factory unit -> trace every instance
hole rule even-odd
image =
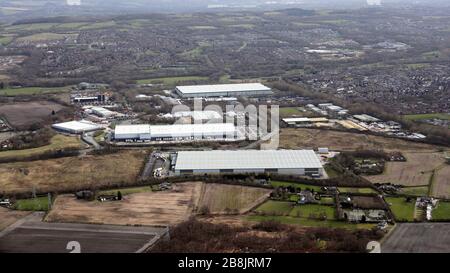
[[[103,129],[103,127],[97,124],[85,120],[82,120],[78,121],[73,121],[61,123],[53,124],[52,127],[53,129],[64,132],[74,134],[82,134],[86,132],[96,131],[99,130]]]
[[[199,97],[203,98],[208,97],[225,97],[248,96],[253,96],[268,95],[273,94],[270,88],[259,83],[243,83],[241,84],[229,84],[207,85],[181,86],[176,87],[175,91],[180,97],[185,98],[194,98]]]
[[[291,175],[304,175],[316,177],[320,177],[324,174],[324,170],[319,158],[313,150],[214,150],[210,151],[179,151],[174,159],[174,171],[176,175],[191,174],[199,175],[210,174],[243,173],[273,173]]]
[[[294,127],[307,127],[312,126],[316,124],[324,123],[328,123],[329,121],[327,118],[323,117],[311,118],[305,117],[301,117],[299,118],[285,118],[281,119],[289,126]]]
[[[234,139],[236,138],[236,128],[234,124],[230,123],[217,123],[213,124],[184,124],[162,125],[150,125],[146,124],[140,125],[117,125],[115,128],[114,139],[118,141],[131,141],[135,140],[158,141],[172,141],[193,140]]]

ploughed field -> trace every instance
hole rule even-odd
[[[6,104],[0,105],[0,116],[4,117],[12,126],[18,128],[31,125],[31,124],[36,123],[42,122],[51,117],[52,111],[58,112],[66,107],[57,103],[46,101],[37,101],[35,102],[26,102],[22,103]]]

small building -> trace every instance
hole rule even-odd
[[[175,87],[175,91],[179,96],[183,98],[210,97],[225,97],[248,96],[252,96],[269,95],[273,93],[269,87],[265,86],[260,83],[243,83],[239,84],[228,84],[206,85],[180,86]]]
[[[73,134],[82,134],[86,132],[96,131],[99,130],[103,129],[103,127],[95,123],[85,120],[81,120],[79,121],[73,121],[61,123],[54,124],[53,123],[52,128],[56,130]]]
[[[322,164],[316,154],[313,150],[213,150],[211,151],[180,151],[177,156],[174,169],[177,175],[188,174],[198,174],[196,175],[211,174],[244,173],[271,173],[307,176],[322,176],[324,172]]]
[[[366,114],[361,114],[359,115],[353,115],[354,118],[362,122],[378,122],[381,120],[377,118]]]

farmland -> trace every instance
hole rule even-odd
[[[37,101],[35,102],[30,102],[10,104],[6,104],[0,105],[0,116],[4,117],[13,127],[19,127],[28,126],[34,123],[42,122],[51,117],[52,111],[58,112],[66,107],[64,106],[53,102],[45,101]]]
[[[199,209],[208,208],[209,212],[214,214],[219,213],[224,213],[234,211],[241,213],[244,213],[265,200],[271,191],[270,189],[266,189],[251,187],[217,184],[205,184],[202,190],[202,193],[199,204]]]
[[[160,78],[146,79],[138,80],[137,83],[140,84],[156,84],[161,83],[165,85],[168,85],[173,86],[179,83],[189,81],[204,81],[208,80],[208,77],[194,76],[185,76],[181,77],[168,77]]]
[[[11,210],[6,208],[0,207],[0,220],[1,218],[0,225],[0,231],[2,230],[13,223],[29,214],[28,212]]]
[[[441,221],[443,220],[445,221],[450,220],[450,202],[440,201],[437,206],[437,207],[433,209],[432,214],[432,219],[437,221]]]
[[[38,87],[24,87],[22,88],[11,88],[1,89],[0,91],[0,95],[3,96],[9,96],[30,95],[51,94],[58,93],[62,93],[67,92],[69,91],[68,87],[54,87],[50,88]]]
[[[0,170],[3,174],[0,178],[0,185],[2,192],[7,193],[31,192],[34,187],[37,192],[64,191],[88,188],[95,188],[103,186],[125,185],[134,184],[144,161],[145,152],[131,151],[98,156],[70,157],[55,159],[34,161],[30,162],[21,162],[0,164]]]
[[[438,149],[437,146],[398,139],[371,135],[326,130],[290,128],[281,129],[280,136],[280,148],[288,149],[305,148],[327,147],[334,150],[350,151],[360,149],[377,149],[382,146],[384,150],[418,151],[433,151]]]
[[[450,167],[444,163],[444,154],[436,152],[408,152],[403,154],[407,158],[407,162],[387,162],[386,165],[385,170],[382,175],[366,176],[373,183],[390,183],[408,186],[423,186],[432,185],[432,195],[437,196],[450,196],[450,185],[448,182],[448,176],[450,169]]]
[[[36,148],[20,150],[12,150],[8,151],[0,152],[0,159],[12,158],[21,160],[33,156],[39,155],[47,152],[60,150],[63,149],[71,149],[73,148],[80,149],[86,146],[81,141],[78,137],[73,137],[60,135],[53,136],[49,145],[44,146]]]
[[[123,225],[172,225],[187,220],[197,206],[202,186],[201,182],[187,182],[174,185],[173,190],[153,192],[152,191],[129,194],[124,196],[122,201],[110,202],[86,201],[78,200],[72,195],[62,195],[57,198],[54,203],[51,211],[46,218],[47,221],[54,222],[72,222]]]
[[[405,115],[404,118],[408,120],[418,121],[428,119],[433,119],[433,118],[446,120],[450,120],[450,114],[446,113],[432,113],[428,114],[419,114],[409,115]]]
[[[413,221],[414,219],[415,202],[414,201],[408,202],[406,202],[405,198],[401,197],[387,197],[385,201],[389,204],[392,211],[397,221]]]

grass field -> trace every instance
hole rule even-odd
[[[429,187],[427,186],[417,186],[413,187],[406,187],[402,188],[401,192],[404,194],[416,196],[427,196],[429,192]]]
[[[274,221],[279,222],[285,224],[290,224],[303,226],[308,227],[323,227],[334,228],[355,229],[371,229],[375,226],[372,224],[354,224],[341,221],[329,220],[324,221],[305,218],[294,217],[288,216],[268,216],[254,215],[250,215],[245,218],[245,220],[253,222]]]
[[[79,35],[77,34],[66,34],[52,33],[48,32],[50,33],[39,33],[31,35],[18,38],[14,41],[19,42],[38,42],[45,41],[62,40],[68,38],[68,37],[75,38]]]
[[[199,204],[199,210],[206,206],[210,213],[220,213],[236,211],[240,213],[244,213],[266,200],[269,194],[273,190],[261,188],[219,184],[205,184],[202,189],[202,193]]]
[[[270,182],[273,187],[281,187],[281,186],[285,187],[290,186],[304,190],[308,189],[310,190],[319,191],[321,190],[321,186],[317,186],[304,184],[290,182],[276,181],[272,181]]]
[[[307,205],[302,205],[296,206],[290,211],[289,215],[294,217],[298,217],[309,218],[310,216],[314,218],[318,217],[323,214],[324,215],[325,215],[327,220],[332,220],[336,218],[335,215],[335,210],[334,206],[329,206],[314,204],[305,204]]]
[[[146,79],[138,80],[137,83],[140,84],[155,84],[162,83],[162,84],[171,86],[175,85],[180,82],[187,81],[204,81],[208,80],[208,77],[196,76],[183,76],[179,77],[170,77],[158,78]]]
[[[257,212],[261,213],[285,215],[289,215],[293,208],[294,203],[290,202],[273,201],[269,200],[254,210]]]
[[[376,193],[378,192],[371,188],[361,188],[343,187],[338,187],[339,192],[344,193]]]
[[[446,198],[450,198],[450,166],[448,163],[437,168],[433,176],[433,179],[431,187],[431,195],[435,197]]]
[[[47,196],[42,196],[44,197],[40,197],[28,199],[24,199],[16,200],[15,204],[14,205],[14,209],[22,211],[47,211],[49,207],[48,198]]]
[[[28,162],[21,162],[0,164],[0,187],[2,191],[7,194],[22,193],[28,193],[32,192],[33,188],[38,192],[61,191],[72,191],[83,189],[103,186],[130,185],[135,183],[144,162],[145,156],[145,152],[141,151],[125,151],[117,153],[99,156],[70,157]]]
[[[440,201],[435,209],[433,209],[432,214],[432,219],[435,220],[450,220],[450,202],[446,202]]]
[[[30,95],[34,95],[47,94],[60,93],[69,92],[70,88],[71,87],[56,87],[52,88],[32,87],[27,87],[23,88],[12,88],[0,89],[0,95],[3,96],[9,96]]]
[[[433,119],[433,118],[446,120],[450,120],[450,113],[430,113],[428,114],[421,114],[407,115],[403,116],[405,119],[410,120],[416,121],[428,119]]]
[[[297,116],[302,114],[302,112],[296,107],[282,107],[278,109],[280,110],[279,111],[280,117],[285,118],[283,117]]]
[[[53,136],[49,145],[44,146],[36,148],[20,150],[13,150],[0,152],[0,159],[6,158],[25,159],[29,157],[39,155],[47,152],[59,150],[63,149],[76,148],[80,149],[86,147],[81,141],[78,137],[72,137],[60,135]]]
[[[331,150],[346,151],[351,151],[359,149],[366,149],[375,150],[382,146],[384,150],[403,151],[435,151],[442,147],[426,144],[413,142],[395,138],[390,138],[378,136],[345,132],[325,130],[298,128],[282,128],[280,134],[280,148],[287,149],[310,148],[327,147]]]
[[[404,197],[389,197],[385,198],[387,203],[389,204],[392,211],[397,221],[413,221],[414,219],[415,201],[407,202],[406,201]]]

